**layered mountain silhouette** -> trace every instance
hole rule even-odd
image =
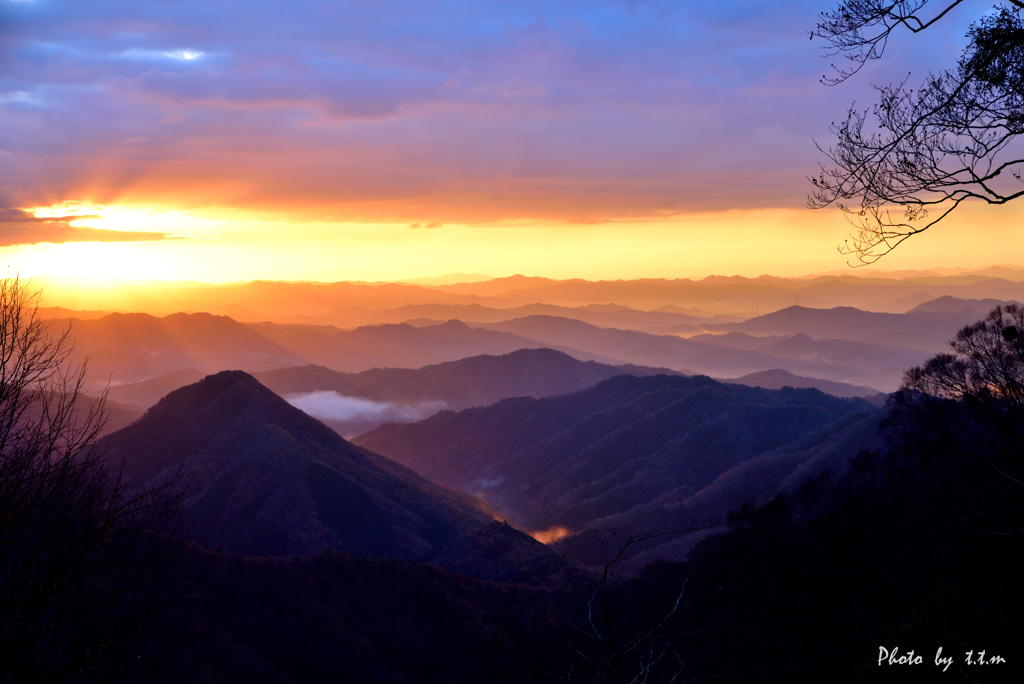
[[[933,353],[942,349],[959,328],[976,320],[977,313],[969,309],[950,311],[943,307],[936,309],[925,308],[902,314],[865,311],[851,307],[838,307],[823,309],[793,306],[739,323],[705,324],[705,328],[719,332],[742,332],[754,335],[792,335],[803,334],[815,339],[836,338],[861,342],[892,344]]]
[[[842,383],[814,378],[799,376],[782,369],[774,369],[747,374],[728,382],[767,389],[781,389],[785,387],[802,388],[813,388],[830,395],[841,397],[855,397],[872,398],[878,395],[878,391],[872,388],[846,383]]]
[[[738,329],[721,335],[699,335],[684,339],[679,336],[597,327],[581,321],[549,316],[531,316],[484,326],[535,340],[580,358],[615,364],[622,363],[664,367],[688,373],[728,377],[777,368],[808,377],[819,377],[835,381],[877,384],[880,390],[894,390],[904,367],[923,362],[929,355],[917,343],[904,345],[895,337],[890,344],[829,338],[817,339],[798,331],[793,334],[744,333],[737,330],[746,323],[711,325],[704,326],[722,331]],[[956,328],[942,316],[942,320],[931,327],[955,333]],[[906,315],[886,314],[896,321],[903,321]],[[824,328],[812,322],[807,324],[816,330]],[[852,310],[870,317],[874,314]]]
[[[344,435],[364,432],[390,421],[412,422],[445,408],[461,409],[494,403],[504,398],[519,396],[541,397],[574,392],[618,375],[653,375],[672,371],[630,365],[618,366],[580,361],[564,353],[548,349],[524,349],[501,355],[482,355],[415,369],[379,368],[356,373],[346,373],[315,365],[278,369],[254,374],[260,382],[281,396],[302,398],[301,407]],[[111,388],[109,396],[125,403],[148,407],[171,391],[201,378],[202,374],[193,368],[165,374],[145,381]],[[360,412],[360,405],[346,406],[342,400],[349,397],[371,400]]]
[[[646,311],[612,304],[589,304],[585,306],[569,307],[538,303],[508,308],[497,308],[475,303],[471,304],[425,304],[404,306],[384,311],[372,312],[361,310],[363,318],[376,323],[396,323],[420,321],[438,323],[454,319],[473,325],[499,322],[536,315],[544,315],[579,320],[599,327],[627,329],[651,332],[697,332],[697,325],[710,319],[709,315],[699,316],[681,311],[663,310]],[[345,311],[346,318],[351,319],[360,315],[358,310]]]
[[[672,371],[630,365],[616,366],[578,360],[564,353],[548,349],[524,349],[501,355],[482,355],[415,369],[387,368],[374,369],[355,374],[346,374],[315,366],[270,371],[256,375],[262,383],[345,435],[361,434],[386,422],[413,422],[446,408],[458,410],[491,404],[505,398],[520,396],[540,397],[574,392],[618,375],[652,375]],[[358,405],[350,407],[340,401],[347,396],[374,401],[360,413]]]
[[[704,347],[673,335],[658,335],[614,328],[603,328],[579,320],[547,315],[533,315],[527,317],[486,325],[487,329],[532,339],[580,358],[608,363],[630,363],[679,369],[683,367],[687,358]]]
[[[112,380],[111,426],[123,427],[100,444],[125,461],[128,484],[179,482],[192,544],[159,543],[137,569],[148,585],[162,589],[151,611],[131,611],[133,631],[152,621],[158,648],[131,651],[129,668],[159,662],[156,679],[175,681],[521,682],[545,678],[596,681],[614,668],[623,678],[841,681],[868,673],[903,674],[875,663],[879,646],[985,648],[993,677],[1012,680],[1020,638],[1020,488],[1002,473],[964,456],[962,427],[986,426],[984,451],[1015,452],[1001,413],[944,401],[890,414],[883,441],[875,401],[832,397],[890,387],[907,366],[944,347],[957,328],[980,318],[998,301],[1024,298],[1024,271],[999,268],[973,275],[909,274],[898,284],[890,278],[723,278],[593,283],[518,277],[449,286],[254,283],[180,288],[186,300],[253,323],[208,316],[104,317],[79,325],[79,351],[91,355],[94,380]],[[454,408],[417,423],[382,427],[351,444],[269,390],[284,394],[334,393],[377,406],[440,402]],[[20,542],[47,565],[38,586],[60,574],[72,591],[36,602],[45,631],[67,633],[54,617],[103,629],[105,605],[79,619],[78,587],[107,577],[57,563],[33,537]],[[532,537],[481,512],[466,493],[481,494],[498,516],[531,531]],[[107,546],[148,545],[156,536],[117,533]],[[395,457],[464,493],[446,489],[367,448]],[[675,376],[609,364],[651,364],[660,358]],[[681,370],[736,378],[728,382],[680,375]],[[4,626],[17,635],[22,612],[10,611]],[[175,572],[167,583],[151,563]],[[145,417],[126,404],[152,405]],[[228,366],[252,369],[204,375]]]
[[[864,400],[835,398],[812,389],[769,390],[719,382],[707,377],[654,376],[642,377],[621,376],[574,394],[541,399],[511,398],[491,406],[441,414],[412,425],[386,425],[355,440],[360,444],[392,458],[443,484],[479,495],[516,524],[534,530],[562,527],[574,532],[593,525],[627,527],[633,519],[677,510],[680,502],[703,515],[722,515],[735,504],[767,497],[827,468],[840,468],[870,441],[849,440],[846,432],[856,422],[872,433],[879,418],[876,408]],[[729,473],[729,486],[715,489],[716,481]]]
[[[206,313],[177,313],[162,318],[142,313],[123,314],[117,313],[90,320],[53,321],[54,325],[65,327],[69,324],[77,355],[89,358],[89,375],[104,385],[108,382],[114,385],[141,380],[174,370],[192,368],[207,372],[242,367],[252,370],[260,370],[306,363],[306,359],[260,335],[244,325],[226,316],[217,316]]]
[[[616,366],[578,360],[564,353],[549,349],[523,349],[501,355],[481,355],[415,369],[395,368],[373,369],[356,374],[346,374],[315,366],[268,371],[256,375],[263,384],[280,394],[330,390],[343,394],[382,401],[415,402],[439,401],[455,410],[490,404],[505,398],[519,396],[539,397],[568,393],[591,386],[616,375],[655,375],[667,370],[632,365]]]
[[[113,400],[144,408],[149,408],[169,393],[179,388],[197,382],[207,375],[193,367],[168,372],[137,382],[123,384],[110,387],[108,391],[108,397]]]
[[[461,321],[452,320],[439,324],[416,326],[407,323],[363,326],[352,330],[341,330],[328,326],[281,325],[266,323],[251,325],[252,330],[272,341],[290,349],[312,363],[345,372],[358,372],[376,367],[394,367],[413,368],[483,354],[501,354],[521,349],[541,346],[536,341],[512,334],[470,327]]]
[[[99,390],[109,382],[114,388],[193,368],[192,377],[182,374],[177,382],[231,367],[254,372],[312,364],[341,373],[360,373],[377,368],[418,368],[482,355],[497,356],[524,349],[550,348],[578,359],[614,365],[630,364],[727,378],[780,368],[800,376],[871,386],[885,392],[896,389],[903,369],[920,363],[943,348],[959,327],[977,319],[976,302],[948,298],[929,302],[908,313],[877,313],[849,307],[817,309],[795,306],[740,322],[671,325],[672,315],[665,312],[644,312],[611,305],[560,307],[538,304],[510,309],[488,309],[492,317],[510,316],[517,312],[545,311],[564,315],[539,314],[470,325],[460,320],[369,325],[345,331],[329,325],[255,323],[243,324],[225,316],[205,314],[175,314],[161,318],[143,314],[114,314],[95,319],[73,321],[72,331],[80,356],[90,356],[90,390]],[[119,391],[116,400],[144,405],[173,383],[140,388],[139,396],[130,398],[128,390]],[[713,334],[699,334],[686,338],[665,332],[695,333],[697,325]],[[479,312],[480,306],[462,305],[467,316]],[[481,392],[480,401],[493,400],[495,395]],[[627,328],[643,326],[648,332]]]
[[[907,313],[937,312],[956,313],[967,312],[979,319],[996,306],[1011,303],[1020,303],[1012,300],[1008,301],[990,298],[976,299],[965,299],[947,295],[919,304]]]
[[[143,410],[134,405],[109,400],[104,402],[105,415],[106,421],[100,434],[108,434],[128,426],[143,415]],[[81,394],[79,400],[82,404],[77,410],[85,410],[98,399]]]
[[[467,306],[501,311],[541,304],[563,307],[562,315],[610,327],[649,328],[648,322],[592,318],[592,311],[570,311],[593,305],[627,307],[640,312],[684,313],[721,322],[748,318],[756,312],[774,311],[795,304],[815,307],[850,306],[872,311],[901,312],[944,295],[968,299],[1024,300],[1024,270],[1010,268],[960,272],[889,272],[867,277],[826,275],[813,278],[782,278],[766,276],[755,278],[711,276],[700,280],[645,279],[628,281],[553,280],[518,276],[453,284],[261,282],[222,284],[180,284],[162,287],[121,285],[115,293],[83,292],[80,283],[45,277],[45,289],[66,309],[118,310],[128,300],[132,310],[164,314],[193,310],[200,301],[204,310],[244,321],[329,324],[345,328],[419,318],[463,318],[483,322]],[[417,306],[452,307],[447,313],[439,309],[391,313],[398,309]],[[516,315],[557,312],[521,309]]]
[[[319,422],[296,409],[244,372],[227,370],[170,393],[132,425],[102,439],[99,446],[124,459],[128,484],[167,482],[178,473],[186,486],[184,503],[191,539],[208,548],[249,555],[312,554],[329,548],[360,555],[418,559],[491,519],[468,498],[433,484],[404,467],[350,443]]]

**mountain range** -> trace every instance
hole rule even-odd
[[[449,309],[454,315],[406,307],[480,307],[492,310],[507,310],[541,304],[563,310],[525,310],[516,316],[539,313],[578,318],[605,327],[649,328],[653,321],[644,312],[683,314],[711,323],[745,319],[794,305],[821,308],[845,306],[880,312],[898,313],[943,296],[968,299],[1024,300],[1024,272],[1017,268],[997,267],[970,272],[876,272],[869,276],[855,276],[848,273],[791,278],[764,276],[755,278],[712,276],[702,279],[646,279],[626,281],[556,280],[519,276],[446,284],[376,283],[354,282],[321,283],[261,281],[215,285],[199,283],[121,282],[117,288],[93,287],[79,281],[39,277],[44,289],[44,306],[82,311],[145,311],[157,315],[195,311],[199,301],[204,312],[230,316],[241,321],[331,325],[348,328],[377,323],[393,323],[416,318],[461,318],[465,308]],[[616,320],[584,318],[593,312],[580,311],[569,315],[567,310],[594,306],[630,309],[634,323],[619,315]],[[485,318],[470,314],[466,321],[485,322]]]
[[[828,309],[816,309],[799,306],[792,306],[775,312],[737,323],[706,324],[705,328],[713,332],[742,332],[754,335],[790,335],[803,334],[815,339],[830,338],[869,343],[884,342],[932,353],[946,343],[958,329],[978,319],[978,312],[967,307],[954,311],[941,307],[915,309],[903,314],[865,311],[851,307],[836,307]]]
[[[86,319],[52,319],[53,326],[70,326],[79,359],[89,357],[89,389],[93,392],[149,380],[172,372],[194,370],[177,381],[194,380],[201,374],[233,369],[259,372],[314,364],[341,373],[359,373],[376,368],[413,369],[478,356],[498,356],[524,349],[551,348],[583,361],[662,368],[677,372],[732,378],[778,368],[803,377],[864,386],[882,392],[893,391],[899,384],[903,370],[942,350],[959,328],[980,317],[990,300],[968,300],[946,296],[919,304],[906,313],[881,313],[846,307],[823,309],[793,306],[759,316],[715,322],[711,317],[592,304],[570,307],[539,304],[504,310],[495,322],[411,320],[341,329],[331,325],[242,323],[225,316],[179,313],[160,318],[147,314],[114,314]],[[549,311],[511,318],[515,312]],[[116,398],[129,403],[127,394]],[[466,304],[465,312],[478,310]]]
[[[385,425],[358,438],[356,447],[242,371],[221,372],[171,392],[131,425],[105,437],[99,446],[125,461],[129,484],[158,484],[180,475],[189,483],[183,497],[194,540],[206,547],[251,555],[281,555],[335,549],[365,555],[424,559],[490,519],[472,500],[432,484],[428,479],[481,499],[500,515],[547,540],[577,533],[558,547],[576,558],[592,560],[600,541],[594,530],[628,530],[639,524],[675,524],[694,517],[717,519],[746,500],[764,500],[825,469],[841,469],[851,456],[877,442],[877,409],[863,400],[835,398],[813,389],[768,390],[722,383],[709,378],[652,374],[652,369],[621,369],[577,360],[552,350],[527,350],[500,357],[482,357],[416,370],[386,370],[352,376],[310,367],[268,372],[280,391],[332,387],[318,383],[360,380],[367,394],[405,383],[406,397],[424,398],[483,379],[519,378],[515,390],[533,386],[548,392],[579,382],[585,390],[538,398],[520,396],[459,411],[446,410],[417,423]],[[494,545],[479,534],[466,544]],[[535,368],[534,379],[528,383],[523,368]],[[648,554],[667,555],[665,548]]]
[[[345,374],[314,366],[268,371],[256,375],[262,383],[345,435],[365,432],[385,422],[412,422],[447,408],[456,410],[491,404],[508,397],[526,396],[537,397],[568,393],[594,385],[603,380],[622,374],[649,375],[670,371],[630,365],[614,366],[588,361],[580,361],[564,353],[548,349],[522,349],[502,355],[481,355],[415,369],[379,368],[356,374]],[[353,405],[349,398],[366,399],[369,403]]]
[[[720,516],[745,500],[762,500],[826,469],[842,469],[849,458],[878,443],[879,410],[864,400],[835,398],[812,389],[769,390],[722,383],[706,377],[655,376],[645,377],[620,376],[573,394],[540,399],[518,398],[460,412],[446,411],[415,424],[383,426],[356,439],[357,443],[413,468],[430,479],[485,499],[496,511],[523,528],[542,532],[557,529],[569,534],[590,528],[625,529],[641,518],[671,520]]]
[[[521,349],[504,355],[482,355],[413,369],[379,368],[356,373],[346,373],[315,365],[276,369],[253,374],[261,383],[343,434],[360,434],[388,421],[413,422],[445,408],[460,409],[491,404],[505,398],[517,396],[541,397],[572,392],[621,374],[648,375],[672,371],[631,365],[615,366],[576,359],[564,353],[548,349]],[[184,369],[139,382],[112,387],[108,395],[113,400],[146,408],[154,404],[168,392],[201,379],[204,374],[196,369]]]
[[[572,392],[618,375],[649,375],[663,373],[667,370],[633,365],[615,366],[588,361],[580,361],[564,353],[548,349],[520,349],[503,355],[483,355],[411,369],[397,368],[378,368],[355,374],[346,374],[315,366],[273,370],[257,374],[261,382],[280,394],[289,394],[325,390],[376,400],[409,402],[442,401],[448,408],[459,410],[473,406],[488,405],[506,397],[523,396],[539,397]]]
[[[998,269],[976,274],[921,273],[895,278],[727,278],[592,283],[517,277],[450,284],[287,283],[191,284],[148,298],[170,307],[184,295],[216,312],[166,315],[48,312],[57,330],[70,324],[79,357],[90,356],[89,391],[109,386],[111,422],[97,447],[125,479],[106,488],[101,475],[45,504],[27,527],[2,530],[32,554],[8,553],[1,567],[18,569],[31,560],[30,596],[0,592],[0,625],[34,653],[50,635],[104,629],[105,612],[127,615],[130,632],[148,636],[119,650],[116,630],[91,657],[87,679],[126,652],[128,670],[157,681],[289,681],[479,682],[719,679],[741,682],[874,680],[905,672],[875,663],[879,644],[921,649],[960,644],[1011,659],[970,675],[1012,680],[1020,644],[1020,500],[1017,482],[985,457],[1014,451],[1018,432],[1000,411],[956,401],[914,403],[877,392],[895,389],[907,368],[946,348],[946,340],[997,303],[1024,298],[1024,271]],[[174,520],[175,507],[147,497],[147,515],[116,521],[51,513],[112,491],[116,518],[121,484],[178,491],[183,525],[145,530],[147,520]],[[110,601],[80,602],[92,586],[115,587]],[[68,543],[51,552],[35,529]],[[991,441],[975,451],[961,429]],[[8,497],[7,512],[20,515],[24,499]],[[87,562],[75,562],[80,538],[89,548]]]
[[[69,328],[77,359],[88,359],[87,368],[91,386],[95,388],[148,379],[164,373],[185,368],[197,368],[205,373],[241,367],[251,370],[260,370],[304,363],[304,358],[270,340],[231,318],[203,313],[188,314],[180,313],[159,317],[141,313],[124,314],[116,313],[98,318],[86,319],[53,319],[50,326],[57,329]]]
[[[312,333],[303,326],[282,326],[266,323],[252,326],[253,330],[277,344],[287,347],[312,363],[347,372],[356,372],[376,367],[394,367],[411,368],[483,354],[503,354],[523,348],[542,346],[527,338],[510,334],[471,327],[460,321],[451,321],[419,327],[406,323],[363,326],[350,330],[319,328]]]

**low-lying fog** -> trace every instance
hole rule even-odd
[[[325,423],[346,437],[356,436],[385,423],[408,423],[420,420],[447,408],[443,401],[434,401],[411,404],[378,401],[357,397],[343,395],[334,391],[316,391],[304,393],[287,394],[284,397],[290,404]]]

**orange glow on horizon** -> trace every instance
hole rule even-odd
[[[646,278],[699,278],[714,275],[794,277],[847,269],[847,260],[835,250],[851,228],[837,212],[789,209],[747,210],[681,215],[656,219],[610,221],[596,224],[516,222],[481,225],[290,221],[281,217],[212,209],[201,214],[162,208],[65,203],[31,210],[38,216],[89,216],[71,223],[97,229],[162,233],[172,239],[128,242],[73,242],[14,246],[0,249],[5,267],[26,276],[48,275],[95,280],[102,279],[184,281],[218,283],[257,280],[314,281],[398,281],[463,272],[484,273],[497,277],[519,274],[564,279],[612,280]],[[1010,208],[997,211],[972,208],[909,241],[873,267],[850,270],[851,275],[869,275],[874,270],[926,269],[940,266],[977,268],[1007,262],[1006,245],[1024,243],[1024,210]]]

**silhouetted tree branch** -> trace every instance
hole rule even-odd
[[[1017,138],[1024,130],[1024,0],[1009,0],[969,27],[967,45],[956,69],[929,74],[916,90],[908,86],[909,77],[896,84],[876,87],[879,102],[867,111],[851,106],[844,121],[831,126],[837,140],[832,147],[817,146],[829,161],[811,181],[814,187],[808,199],[812,208],[836,206],[845,212],[857,229],[839,250],[865,264],[876,261],[908,238],[932,227],[968,200],[999,206],[1024,195],[1024,149]],[[824,14],[812,36],[826,39],[825,55],[843,55],[851,65],[835,67],[835,75],[822,80],[831,86],[843,82],[870,60],[881,58],[892,32],[903,27],[913,33],[921,32],[943,18],[963,0],[947,2],[934,12],[925,12],[930,0],[843,0],[835,11]]]
[[[171,568],[167,558],[173,543],[167,535],[176,523],[173,484],[161,490],[126,491],[119,468],[110,469],[106,457],[93,447],[106,418],[104,401],[90,402],[81,395],[85,368],[69,364],[73,347],[68,330],[54,331],[37,310],[38,293],[31,293],[18,277],[0,280],[0,588],[0,644],[5,655],[0,661],[0,681],[128,680],[151,666],[153,619],[164,580]]]

